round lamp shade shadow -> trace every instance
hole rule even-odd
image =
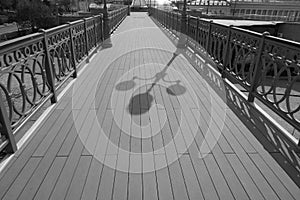
[[[138,94],[132,97],[130,100],[129,104],[127,108],[129,113],[132,115],[141,115],[148,112],[150,110],[152,103],[154,99],[152,95],[148,92],[146,92],[144,93]]]
[[[184,94],[186,92],[186,88],[178,83],[175,84],[170,86],[166,89],[167,93],[174,96],[178,96]]]
[[[130,80],[128,81],[124,81],[117,84],[115,88],[116,88],[116,90],[122,91],[126,91],[131,89],[135,87],[136,84],[135,84],[134,80]]]

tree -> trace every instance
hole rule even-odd
[[[5,9],[10,9],[12,6],[13,5],[13,1],[11,0],[0,0],[0,10],[3,11]]]
[[[39,29],[40,28],[49,28],[55,25],[55,16],[53,16],[50,7],[49,7],[39,0],[19,0],[17,6],[17,17],[16,17],[19,24],[30,23],[32,30],[35,31]]]
[[[67,12],[70,12],[71,10],[71,0],[60,0],[59,3],[60,6],[64,8],[62,9]]]

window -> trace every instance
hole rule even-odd
[[[266,15],[272,15],[272,10],[268,10],[268,14]]]

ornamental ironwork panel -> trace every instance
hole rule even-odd
[[[201,46],[205,48],[206,44],[207,40],[208,42],[209,34],[209,28],[210,24],[209,21],[201,19],[199,19],[198,22],[198,28],[196,38],[197,38],[196,40],[200,45]]]
[[[76,63],[80,63],[83,59],[84,58],[87,51],[86,46],[85,28],[84,21],[82,20],[78,21],[75,22],[77,23],[73,23],[71,27],[72,34],[74,43],[75,57],[75,59]]]
[[[260,67],[261,75],[256,92],[258,98],[265,102],[269,107],[276,111],[300,130],[300,58],[300,44],[295,42],[284,40],[270,36],[265,39],[260,63],[261,63]]]
[[[226,26],[221,25],[213,23],[211,26],[211,33],[208,47],[207,51],[211,57],[218,65],[218,67],[222,69],[224,64],[225,64],[225,60],[226,50],[229,34],[230,29]]]
[[[13,128],[15,128],[26,116],[32,112],[32,110],[50,94],[50,88],[46,76],[45,64],[46,60],[45,51],[45,47],[43,41],[43,33],[37,33],[14,40],[6,42],[1,44],[0,57],[0,89],[5,106],[7,114]]]
[[[55,87],[58,88],[63,81],[75,70],[75,65],[74,61],[72,57],[71,37],[70,35],[69,26],[68,25],[65,25],[58,27],[46,31],[47,36],[46,38],[48,50],[50,57],[51,65],[53,73],[54,71],[55,81]]]
[[[258,52],[262,34],[241,29],[237,28],[231,28],[231,34],[229,42],[228,63],[225,69],[229,75],[234,77],[236,81],[237,81],[245,88],[249,90],[253,82],[254,76],[254,70],[256,62],[258,58]]]

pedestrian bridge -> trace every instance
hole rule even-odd
[[[254,75],[258,72],[246,73],[253,68],[255,45],[260,46],[258,36],[248,32],[255,38],[254,42],[249,42],[245,36],[237,36],[238,29],[233,30],[230,38],[245,39],[239,48],[244,47],[244,52],[250,60],[249,67],[245,61],[235,65],[235,70],[243,68],[238,74],[225,68],[239,51],[227,54],[227,65],[221,65],[226,56],[220,56],[225,48],[231,52],[225,42],[231,41],[224,32],[220,33],[224,40],[218,40],[218,35],[213,32],[223,28],[208,22],[207,30],[201,29],[200,24],[207,26],[202,20],[195,23],[190,19],[186,32],[189,37],[179,32],[180,23],[178,15],[152,9],[152,17],[143,12],[132,13],[124,19],[124,14],[115,21],[123,21],[106,40],[102,40],[101,29],[89,28],[87,33],[81,32],[81,28],[67,28],[78,23],[81,27],[100,24],[96,20],[76,22],[65,26],[61,35],[52,37],[58,30],[43,33],[47,36],[43,44],[38,42],[43,39],[40,35],[31,36],[30,45],[13,54],[12,60],[21,61],[27,54],[31,59],[19,68],[8,69],[9,53],[2,57],[2,73],[11,74],[25,86],[20,94],[29,94],[25,76],[32,76],[29,82],[42,81],[31,91],[33,95],[18,106],[16,94],[8,88],[2,88],[1,119],[2,135],[6,137],[4,151],[15,152],[2,161],[0,177],[0,199],[88,199],[152,199],[214,199],[296,199],[300,198],[300,153],[297,136],[299,111],[294,106],[299,104],[299,91],[287,96],[298,98],[288,109],[289,113],[281,118],[294,126],[293,131],[286,130],[262,108],[267,102],[257,103],[253,99],[262,99],[255,91],[257,87],[243,87]],[[49,106],[21,138],[15,139],[20,133],[29,114],[24,111],[33,110],[39,105],[38,99],[55,102]],[[39,74],[48,73],[49,69],[41,70],[29,69],[29,66],[46,66],[47,58],[52,67],[53,78],[45,76],[39,79]],[[38,52],[47,46],[53,50],[43,54],[43,59],[37,58]],[[73,49],[52,47],[54,44],[69,45]],[[2,46],[8,52],[12,52],[14,47]],[[66,85],[59,92],[55,89],[62,84]],[[291,86],[289,91],[285,91],[285,96],[296,88]],[[274,82],[269,82],[269,89],[274,86]],[[232,78],[239,75],[245,79]],[[292,66],[299,68],[299,59],[297,64]],[[212,38],[204,38],[211,33]],[[81,34],[78,38],[71,34]],[[273,43],[280,44],[271,37]],[[292,78],[300,76],[288,74]],[[75,37],[67,42],[62,41]],[[46,84],[42,84],[44,80],[48,80]]]

